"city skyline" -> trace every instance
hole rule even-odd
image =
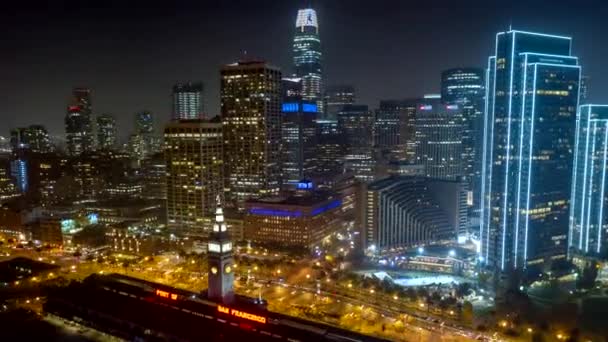
[[[204,100],[210,116],[219,114],[219,67],[236,60],[246,51],[248,56],[261,58],[280,67],[284,75],[293,74],[291,46],[297,10],[309,4],[298,1],[290,2],[265,1],[257,5],[237,1],[219,5],[197,4],[192,11],[183,3],[167,9],[176,15],[171,20],[163,16],[166,9],[152,3],[141,9],[134,3],[115,14],[116,3],[106,2],[94,13],[68,0],[69,10],[48,7],[43,11],[25,7],[15,8],[15,15],[2,21],[11,38],[6,41],[2,61],[8,70],[3,90],[6,95],[0,103],[0,117],[11,128],[33,123],[45,125],[51,135],[63,135],[61,119],[65,112],[65,102],[73,86],[91,87],[94,114],[109,113],[115,115],[122,140],[130,133],[132,115],[142,109],[154,112],[158,128],[171,114],[171,85],[182,80],[202,81],[207,89]],[[319,31],[323,41],[324,71],[325,84],[351,83],[358,89],[358,102],[376,108],[380,99],[414,97],[430,92],[439,93],[440,72],[447,68],[469,66],[484,67],[485,52],[492,50],[491,41],[495,32],[503,30],[510,24],[521,30],[539,30],[576,37],[573,51],[580,57],[584,75],[590,76],[590,101],[603,103],[602,90],[607,88],[601,61],[605,47],[593,43],[603,32],[599,21],[607,8],[583,3],[579,7],[580,16],[571,19],[564,7],[540,2],[526,6],[515,4],[505,7],[479,3],[465,9],[447,3],[440,6],[404,4],[385,0],[386,6],[372,8],[364,3],[326,2],[317,1],[312,4],[319,16]],[[192,45],[189,53],[171,54],[171,49],[159,49],[167,45],[180,49],[187,44]],[[27,86],[36,101],[29,102],[17,92]],[[454,51],[447,60],[435,51]],[[223,23],[221,33],[210,36],[219,23]],[[133,18],[140,9],[147,15],[145,19]],[[540,20],[533,13],[539,10],[548,14]],[[211,13],[203,23],[193,18]],[[80,51],[75,56],[64,51]],[[411,52],[416,45],[425,47]],[[44,68],[50,62],[56,67]],[[259,26],[258,22],[273,22]],[[375,17],[382,17],[385,25]]]

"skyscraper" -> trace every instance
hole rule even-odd
[[[84,152],[91,152],[94,148],[94,142],[95,133],[91,101],[91,90],[87,88],[74,88],[72,98],[67,108],[67,113],[65,119],[66,139],[68,154],[72,156],[78,155]]]
[[[606,190],[606,170],[608,155],[608,105],[581,105],[579,109],[576,122],[576,135],[572,189],[570,218],[569,245],[572,253],[584,254],[602,257],[606,258],[606,243],[608,239],[608,235],[606,231],[608,210],[604,211],[605,204],[608,200]]]
[[[315,120],[317,116],[317,110],[316,103],[302,100],[301,89],[301,79],[295,78],[284,78],[282,82],[283,86],[282,121],[282,164],[284,184],[294,186],[301,180],[305,178],[310,179],[316,169],[316,133]]]
[[[464,176],[462,159],[463,151],[463,136],[464,126],[462,122],[461,112],[458,105],[444,105],[438,95],[428,95],[417,102],[415,117],[415,131],[414,135],[415,145],[415,163],[424,165],[427,177],[446,180],[459,180]]]
[[[299,9],[296,20],[296,30],[293,43],[293,58],[296,76],[302,79],[302,87],[303,99],[312,102],[316,102],[319,113],[323,113],[323,94],[322,61],[321,45],[317,15],[315,10],[311,8]]]
[[[373,122],[374,118],[367,105],[346,105],[338,112],[338,126],[343,138],[343,143],[345,146],[345,169],[353,172],[356,178],[364,182],[368,182],[374,180],[375,170],[375,163],[373,159]]]
[[[194,83],[188,82],[186,83],[179,83],[174,86],[172,95],[173,99],[173,112],[172,117],[174,120],[185,119],[196,119],[203,118],[203,83]]]
[[[413,141],[415,132],[414,127],[415,122],[416,104],[416,100],[381,100],[379,107],[375,114],[374,131],[374,145],[384,154],[389,154],[389,159],[398,160],[408,160],[408,148],[407,143]]]
[[[337,115],[340,110],[344,105],[353,104],[356,102],[356,97],[355,90],[354,86],[350,85],[334,85],[328,87],[325,91],[325,108],[324,119],[335,120],[337,119]]]
[[[571,187],[574,138],[581,72],[577,57],[571,56],[571,38],[523,31],[511,30],[497,34],[495,54],[489,58],[486,82],[486,112],[484,124],[484,151],[482,159],[482,190],[480,239],[482,243],[480,259],[491,268],[502,270],[547,265],[554,260],[565,258],[569,222],[568,218]]]
[[[135,114],[135,134],[140,136],[143,144],[142,148],[142,152],[144,157],[154,153],[159,152],[160,145],[159,138],[155,135],[154,130],[154,122],[152,113],[149,111],[140,111]]]
[[[441,79],[441,84],[442,100],[445,105],[456,105],[460,108],[463,127],[462,143],[463,151],[462,161],[463,163],[463,173],[466,178],[471,196],[472,204],[474,210],[479,210],[481,176],[481,163],[483,131],[483,124],[482,115],[484,108],[485,83],[484,78],[484,71],[480,68],[454,68],[442,72]]]
[[[174,121],[166,125],[164,132],[166,172],[167,220],[169,228],[188,234],[201,235],[205,233],[204,228],[205,220],[213,214],[216,203],[216,197],[222,194],[224,186],[223,167],[223,156],[222,125],[218,118],[211,121],[199,120],[190,120]]]
[[[47,153],[53,151],[48,132],[44,126],[40,125],[31,125],[27,127],[17,128],[11,130],[11,137],[10,139],[12,150],[15,151],[19,149],[24,149],[38,153]]]
[[[279,69],[261,61],[240,61],[224,66],[221,71],[221,111],[224,130],[224,159],[227,194],[229,203],[243,209],[245,199],[277,194],[280,187],[281,173],[281,73]]]
[[[117,137],[116,121],[115,121],[114,117],[109,114],[104,114],[97,117],[97,123],[98,145],[99,149],[106,150],[111,150],[116,147]]]
[[[318,119],[316,121],[316,174],[322,178],[327,179],[344,172],[344,159],[345,147],[343,144],[342,134],[339,127],[337,119],[330,120]]]

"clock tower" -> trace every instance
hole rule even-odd
[[[233,287],[234,277],[232,243],[228,233],[219,197],[218,195],[215,222],[209,238],[208,247],[208,286],[207,295],[209,299],[219,302],[231,302],[234,297]]]

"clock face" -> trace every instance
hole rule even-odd
[[[231,266],[230,265],[226,265],[224,270],[226,274],[229,274],[232,270]]]
[[[218,270],[216,267],[211,267],[211,273],[213,274],[217,274]]]

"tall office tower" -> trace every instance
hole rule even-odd
[[[458,105],[444,105],[439,95],[427,95],[416,105],[415,124],[415,163],[424,165],[426,177],[448,180],[459,180],[464,176],[462,159],[463,151],[463,133],[464,129],[461,112]]]
[[[135,134],[140,135],[143,142],[143,155],[146,156],[160,151],[160,147],[159,138],[155,135],[154,130],[154,122],[152,113],[149,111],[142,111],[135,114]]]
[[[581,71],[576,57],[571,56],[571,38],[537,33],[511,30],[497,34],[495,55],[490,57],[486,79],[486,114],[484,124],[484,147],[482,171],[482,190],[480,239],[482,243],[480,258],[488,267],[502,271],[533,266],[545,266],[553,260],[565,258],[569,222],[568,217],[573,167],[574,138]]]
[[[281,127],[282,145],[282,164],[284,185],[288,185],[294,187],[303,179],[310,179],[316,169],[316,130],[315,121],[317,114],[317,110],[316,103],[302,100],[301,89],[301,79],[295,78],[284,78],[282,82],[283,101],[282,106],[282,111],[283,115]]]
[[[356,178],[362,181],[367,182],[372,181],[374,177],[375,171],[373,156],[373,122],[374,118],[367,105],[345,105],[338,114],[338,125],[339,129],[342,134],[345,147],[345,169],[353,172]]]
[[[325,91],[324,101],[325,103],[325,108],[324,119],[332,120],[336,120],[338,113],[344,105],[355,104],[356,100],[355,90],[354,86],[350,85],[334,85],[328,87]]]
[[[211,120],[192,120],[174,121],[166,125],[164,131],[166,172],[167,220],[169,228],[189,234],[200,235],[205,234],[204,227],[205,219],[213,215],[217,196],[222,194],[224,186],[222,154],[223,149],[222,132],[222,125],[218,117]]]
[[[440,243],[455,240],[456,236],[466,229],[466,191],[461,182],[441,180],[412,176],[401,176],[382,179],[368,185],[363,198],[366,208],[363,212],[365,217],[364,222],[363,240],[366,253],[371,254],[379,253],[397,248],[405,248],[419,245]]]
[[[606,184],[605,180],[608,155],[608,105],[581,105],[579,109],[576,122],[576,136],[574,158],[574,167],[572,183],[572,192],[570,204],[570,216],[569,247],[571,253],[589,255],[606,258],[606,244],[608,235],[606,229],[608,225],[607,218],[608,210],[604,211],[604,205],[607,201]]]
[[[218,194],[217,201],[217,207],[215,213],[215,220],[208,244],[208,267],[209,271],[207,297],[211,299],[219,302],[230,303],[234,298],[233,284],[234,280],[234,264],[231,239],[227,229],[220,201],[220,197]]]
[[[167,200],[167,186],[166,165],[163,153],[156,153],[143,160],[142,165],[143,191],[143,197],[149,199],[156,199]]]
[[[343,143],[342,135],[339,127],[337,119],[330,120],[316,119],[316,139],[317,143],[316,148],[316,161],[317,165],[315,174],[323,179],[327,179],[344,172],[344,161],[345,147]]]
[[[407,143],[414,140],[414,130],[416,107],[416,101],[412,100],[381,100],[380,105],[375,114],[374,131],[374,145],[384,154],[388,154],[388,159],[397,160],[408,160],[407,147]]]
[[[15,180],[19,193],[24,194],[29,190],[28,172],[28,168],[27,161],[23,158],[18,157],[11,160],[10,165],[11,176]]]
[[[113,116],[109,114],[104,114],[97,117],[98,148],[104,150],[112,150],[116,147],[117,139],[117,131],[116,122]]]
[[[224,130],[224,159],[227,193],[230,204],[242,210],[246,199],[262,197],[279,193],[281,178],[281,74],[279,69],[260,61],[241,61],[223,67],[221,71],[221,111]]]
[[[74,88],[72,97],[67,108],[67,113],[65,119],[66,139],[68,154],[72,156],[78,155],[84,152],[91,152],[94,148],[94,144],[95,130],[92,111],[91,98],[91,90],[87,88]]]
[[[17,128],[11,130],[11,137],[10,139],[12,150],[15,151],[23,149],[38,153],[49,153],[53,150],[48,133],[45,127],[41,125],[31,125],[27,127]]]
[[[441,92],[443,103],[447,105],[454,105],[458,106],[461,112],[462,122],[464,129],[462,138],[463,150],[462,163],[463,161],[463,169],[469,189],[469,194],[470,204],[474,210],[479,210],[481,179],[481,163],[483,131],[483,115],[485,90],[484,71],[480,68],[454,68],[442,72],[441,79]]]
[[[302,79],[302,89],[303,99],[307,101],[315,102],[320,113],[324,113],[323,104],[323,91],[321,43],[319,35],[319,29],[316,11],[310,8],[299,10],[296,19],[296,30],[293,43],[293,58],[296,76]]]
[[[188,119],[201,119],[204,117],[203,110],[204,110],[203,103],[203,83],[194,83],[188,82],[186,83],[179,83],[174,86],[172,95],[173,97],[173,111],[172,118],[173,120]]]

